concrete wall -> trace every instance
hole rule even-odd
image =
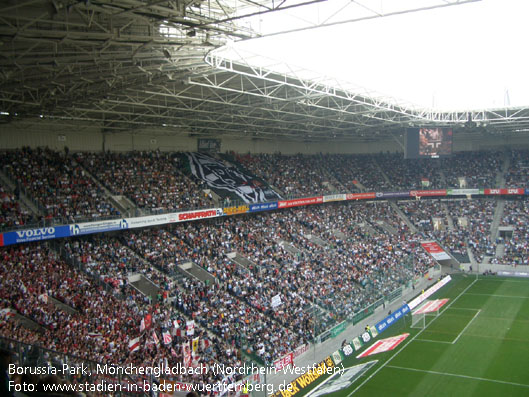
[[[140,130],[124,133],[102,133],[100,127],[96,124],[83,124],[72,122],[68,124],[61,122],[59,126],[51,120],[37,119],[0,125],[0,149],[12,149],[24,146],[41,147],[45,146],[57,150],[61,150],[67,145],[72,152],[79,151],[100,151],[104,149],[114,151],[148,150],[177,151],[193,151],[197,149],[197,137],[191,137],[184,133],[168,129],[148,130]],[[402,151],[403,138],[399,138],[399,144],[394,140],[376,143],[372,142],[362,142],[340,141],[330,139],[326,142],[304,142],[280,140],[257,140],[226,137],[221,139],[221,148],[222,152],[231,151],[242,153],[269,153],[280,152],[286,154],[303,153],[307,154],[322,153],[373,153]],[[454,138],[454,151],[485,150],[504,146],[523,147],[529,148],[529,135],[514,137],[482,137],[456,136]]]

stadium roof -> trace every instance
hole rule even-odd
[[[281,30],[265,24],[265,16],[280,20],[293,10],[305,9],[326,0],[284,2],[244,0],[213,1],[65,0],[38,1],[38,0],[4,2],[0,12],[0,120],[5,123],[26,123],[41,118],[51,119],[60,124],[77,128],[82,124],[98,125],[106,132],[159,129],[177,135],[228,137],[244,137],[258,139],[288,139],[310,141],[335,139],[373,140],[386,139],[401,133],[406,126],[427,124],[451,125],[467,134],[511,134],[529,132],[529,107],[505,108],[490,110],[442,112],[418,108],[330,78],[286,65],[256,65],[254,56],[239,51],[236,58],[228,57],[229,43],[280,34]],[[392,2],[403,5],[385,12],[368,8],[358,14],[341,13],[316,23],[307,19],[290,26],[299,30],[308,30],[328,24],[339,24],[434,8],[455,6],[473,1],[432,0],[421,2],[421,7],[403,0]],[[264,25],[256,27],[255,16]]]

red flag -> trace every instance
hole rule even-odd
[[[138,337],[134,339],[130,340],[128,346],[131,353],[139,350],[140,348],[140,337]]]
[[[147,314],[145,317],[145,328],[147,329],[151,327],[152,323],[152,316],[151,314]]]
[[[202,349],[205,350],[208,346],[209,348],[210,343],[209,339],[205,338],[204,337],[201,341]]]
[[[183,363],[184,367],[190,367],[191,363],[191,349],[188,342],[186,342],[182,344]]]
[[[163,343],[166,345],[170,344],[172,342],[172,338],[169,331],[166,331],[162,333],[163,339]]]
[[[152,336],[153,340],[156,345],[159,345],[159,338],[157,336],[155,331],[153,329]]]
[[[146,327],[145,325],[145,321],[142,317],[142,319],[140,323],[140,333],[144,331]]]

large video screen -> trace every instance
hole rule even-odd
[[[434,127],[423,127],[419,128],[409,128],[406,132],[405,158],[436,158],[450,156],[452,152],[453,133],[452,128]]]

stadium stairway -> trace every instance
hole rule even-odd
[[[493,219],[491,226],[491,241],[495,242],[497,240],[499,227],[500,223],[503,218],[505,205],[505,200],[503,199],[498,199],[497,203],[496,204],[495,211]]]
[[[286,251],[295,256],[301,255],[302,251],[290,243],[283,240],[281,240],[280,242],[279,240],[279,245],[285,249],[285,251]]]
[[[367,232],[371,235],[376,235],[377,233],[377,232],[373,226],[370,223],[366,222],[362,222],[364,223],[360,223],[357,225],[363,229],[367,230]]]
[[[347,237],[344,233],[339,230],[333,230],[332,233],[334,236],[342,240],[345,240]]]
[[[104,185],[87,170],[82,163],[76,163],[85,173],[105,194],[105,198],[113,204],[120,212],[124,216],[134,216],[139,214],[138,209],[129,199],[124,196],[117,195],[113,195],[109,189]]]
[[[408,227],[411,233],[417,233],[417,229],[413,223],[404,213],[398,206],[394,201],[389,201],[389,203],[392,208],[397,214],[405,223]]]
[[[229,259],[241,268],[244,273],[249,274],[251,268],[259,268],[261,267],[246,257],[235,251],[226,255]]]
[[[41,211],[39,205],[31,199],[29,195],[26,194],[23,188],[20,191],[19,197],[18,199],[20,203],[25,207],[33,214],[39,216],[43,216],[45,215],[43,211]],[[16,190],[17,183],[9,178],[1,169],[0,172],[0,181],[2,185],[6,187],[12,192]]]
[[[449,231],[454,231],[454,226],[453,219],[451,215],[445,202],[441,202],[443,203],[441,204],[446,216],[447,223],[448,225]]]
[[[143,275],[138,273],[134,274],[131,274],[127,276],[128,281],[130,285],[136,289],[144,295],[150,297],[154,301],[157,297],[161,290],[159,286],[154,283],[154,282]]]
[[[503,164],[501,170],[498,170],[498,172],[496,176],[496,186],[501,187],[499,188],[504,188],[505,186],[506,181],[505,176],[510,167],[511,161],[511,159],[510,152],[506,150],[503,153]]]
[[[210,273],[198,265],[191,261],[189,261],[182,264],[177,265],[178,270],[185,276],[196,279],[207,284],[205,285],[212,284],[217,284],[219,280]]]
[[[313,243],[323,248],[327,248],[331,245],[329,243],[318,236],[312,234],[308,234],[303,236],[305,237],[305,238],[312,243]]]
[[[385,181],[388,185],[389,186],[393,186],[393,185],[386,174],[385,173],[382,168],[374,158],[373,161],[373,162],[375,166],[379,171]]]
[[[473,265],[477,265],[477,262],[474,256],[472,251],[468,245],[468,241],[467,244],[467,253],[470,260],[470,264]]]
[[[495,257],[498,258],[500,258],[504,256],[505,252],[505,244],[503,243],[499,243],[501,244],[497,244],[496,249]]]
[[[75,314],[79,312],[71,306],[53,297],[49,296],[48,297],[48,301],[61,310],[62,310],[70,314]]]
[[[391,235],[395,235],[397,232],[397,230],[395,228],[384,221],[380,220],[378,220],[377,219],[376,224],[382,231],[387,233]]]
[[[446,177],[443,170],[441,169],[439,169],[439,174],[440,178],[441,186],[447,186]]]

